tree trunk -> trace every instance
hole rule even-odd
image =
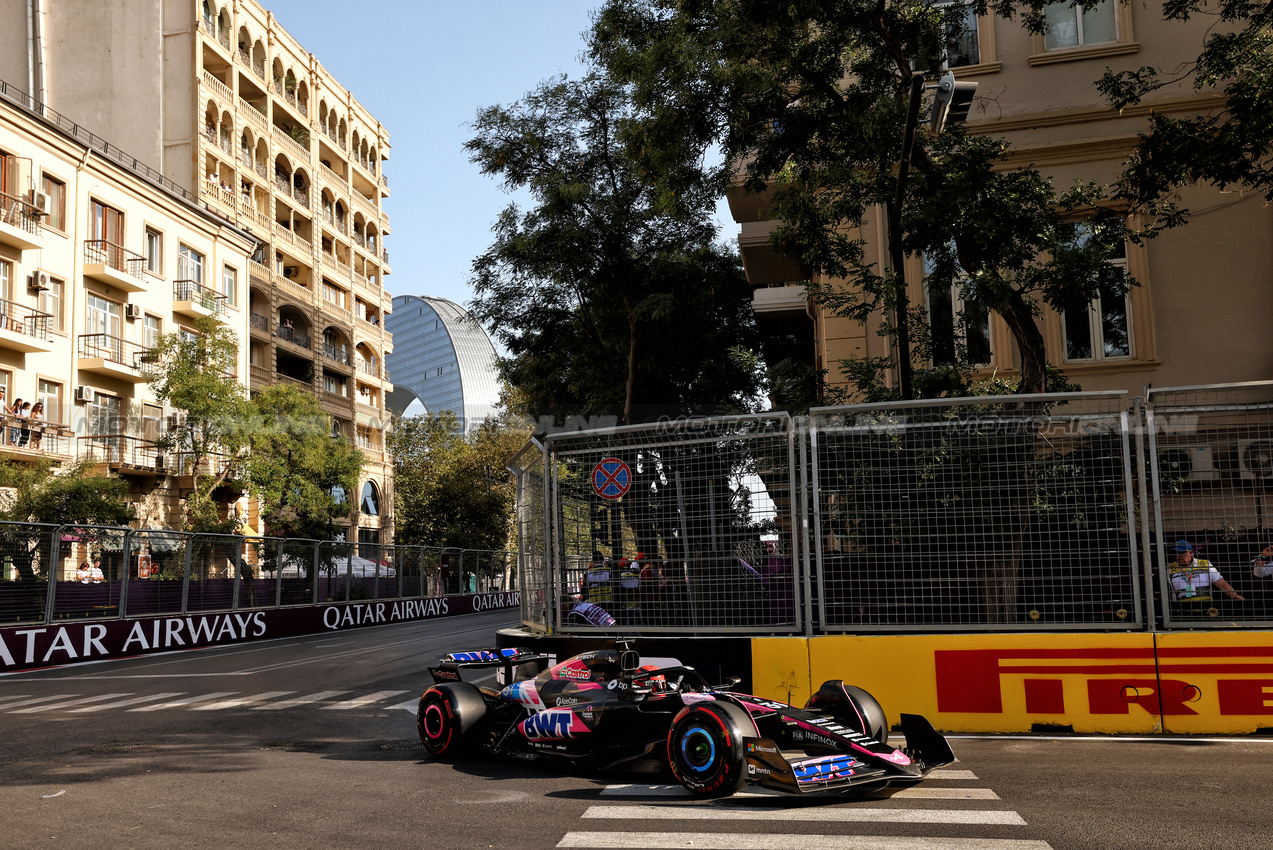
[[[1044,392],[1046,384],[1046,354],[1043,336],[1036,323],[1032,311],[1021,294],[1014,291],[999,311],[1005,320],[1018,346],[1021,358],[1021,378],[1017,392],[1023,394]]]

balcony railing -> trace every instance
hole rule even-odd
[[[9,450],[16,449],[31,453],[70,456],[70,442],[69,437],[72,433],[67,426],[51,422],[41,421],[33,422],[24,417],[18,417],[11,414],[0,414],[0,444]]]
[[[0,329],[41,340],[48,340],[52,314],[41,312],[30,307],[6,300],[0,300]]]
[[[193,303],[209,311],[214,315],[220,315],[225,312],[225,304],[227,300],[227,296],[217,293],[205,286],[193,280],[176,280],[174,284],[174,301]]]
[[[80,457],[90,454],[112,466],[122,466],[137,470],[153,471],[157,474],[163,474],[168,470],[167,458],[153,441],[130,435],[115,434],[111,435],[94,435],[78,437]]]
[[[254,72],[260,79],[265,80],[265,71],[263,62],[256,62],[255,59],[252,63],[252,68]]]
[[[142,281],[145,265],[145,258],[107,240],[84,240],[84,264],[102,264]]]
[[[26,200],[4,193],[0,193],[0,223],[6,224],[19,229],[34,236],[40,236],[42,232],[38,211]]]
[[[292,138],[277,125],[272,128],[272,135],[275,141],[290,152],[308,162],[310,157],[310,153],[308,145],[303,145]]]
[[[277,337],[306,349],[311,349],[311,338],[307,335],[299,332],[285,323],[276,326],[274,333]]]
[[[255,313],[250,313],[250,324],[253,329],[260,330],[268,333],[270,321],[268,317]]]
[[[259,176],[266,179],[268,176],[267,164],[261,161],[257,161],[254,166],[254,169]]]
[[[267,119],[263,112],[257,107],[242,97],[238,97],[237,100],[240,115],[244,115],[262,131],[268,130]]]
[[[324,342],[322,346],[322,352],[324,357],[347,366],[350,365],[350,355],[348,350]]]
[[[234,96],[232,91],[225,83],[218,79],[205,69],[202,73],[202,80],[205,86],[211,90],[228,104],[234,102]]]
[[[144,345],[102,333],[81,335],[79,339],[78,354],[79,359],[102,359],[128,368],[140,370],[148,360],[146,358],[150,349]]]
[[[378,378],[380,377],[380,371],[377,363],[357,357],[355,366],[358,371]]]

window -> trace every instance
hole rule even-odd
[[[203,264],[204,258],[202,254],[183,244],[179,244],[179,256],[178,279],[202,285],[203,281]]]
[[[346,396],[346,381],[342,378],[328,373],[324,373],[323,378],[323,387],[326,392],[336,394],[342,396]]]
[[[38,298],[38,310],[51,316],[50,327],[55,330],[64,330],[63,311],[65,285],[64,281],[50,278],[47,289],[40,292]]]
[[[150,314],[145,314],[143,322],[143,332],[144,336],[143,343],[147,348],[153,348],[158,345],[162,331],[162,322],[160,318]]]
[[[993,355],[990,332],[990,312],[988,308],[973,301],[967,301],[960,295],[961,283],[957,282],[948,289],[925,286],[928,307],[932,349],[931,358],[933,365],[952,365],[959,361],[977,365],[989,365]],[[924,276],[926,281],[932,271],[931,260],[927,255],[924,259]]]
[[[117,246],[123,246],[123,213],[98,201],[94,200],[91,207],[92,218],[91,225],[92,240],[103,240]]]
[[[66,184],[44,173],[41,179],[41,191],[48,196],[48,216],[46,220],[48,226],[61,231],[66,231]]]
[[[62,416],[61,400],[62,396],[62,384],[39,379],[37,389],[38,401],[44,405],[45,417],[46,422],[57,423],[65,423],[68,418]]]
[[[226,296],[226,303],[232,306],[237,304],[237,270],[227,264],[223,267],[222,284],[222,294]]]
[[[976,65],[982,62],[979,40],[978,19],[975,8],[964,0],[941,0],[933,5],[934,9],[940,11],[944,18],[945,38],[939,49],[943,52],[940,56],[929,55],[926,51],[916,59],[913,66],[915,70],[925,70],[931,68],[955,68]]]
[[[0,300],[12,300],[12,285],[13,267],[11,262],[0,260]]]
[[[146,271],[156,275],[163,275],[163,237],[162,233],[148,226],[145,230],[145,245]]]
[[[1063,316],[1063,326],[1065,342],[1065,357],[1067,361],[1095,361],[1131,357],[1132,352],[1127,295],[1099,295],[1085,307],[1066,310]],[[1124,244],[1116,257],[1108,261],[1112,265],[1126,269],[1126,248]],[[1085,240],[1085,234],[1080,230],[1078,240]]]
[[[95,392],[92,402],[87,405],[87,411],[89,434],[94,436],[113,435],[123,433],[123,423],[121,415],[121,400],[117,397],[106,395],[100,392]]]
[[[1044,38],[1045,49],[1052,50],[1115,42],[1118,38],[1114,0],[1103,0],[1092,8],[1085,10],[1068,2],[1050,3],[1045,9],[1047,28]]]
[[[369,516],[379,516],[379,495],[376,487],[373,482],[369,481],[363,487],[360,505],[360,511]]]
[[[109,300],[88,291],[85,295],[86,305],[86,334],[100,334],[117,339],[121,337],[121,313],[120,304]]]
[[[348,309],[348,295],[344,290],[324,280],[323,285],[324,298],[328,302],[343,309]]]

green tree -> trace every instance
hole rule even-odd
[[[595,18],[591,44],[595,60],[630,87],[642,119],[625,125],[627,143],[664,188],[664,200],[722,193],[740,179],[743,191],[758,194],[777,223],[771,243],[817,281],[810,293],[831,309],[861,321],[872,315],[894,316],[901,304],[893,274],[879,272],[859,232],[868,217],[894,200],[906,109],[914,76],[938,74],[950,43],[958,40],[962,15],[949,16],[926,0],[792,0],[609,0]],[[928,257],[932,269],[926,284],[937,292],[957,286],[964,302],[999,313],[1012,333],[1021,357],[1020,393],[1044,390],[1048,374],[1043,337],[1036,318],[1043,305],[1061,309],[1124,293],[1130,281],[1108,262],[1126,237],[1122,215],[1100,209],[1106,189],[1088,182],[1057,191],[1046,176],[1032,169],[1004,167],[1007,149],[999,139],[967,135],[955,127],[938,136],[921,127],[910,162],[914,171],[903,198],[899,232],[905,253]],[[1000,14],[1024,9],[1026,26],[1042,26],[1041,2],[995,2]],[[717,147],[725,156],[718,167],[699,166]],[[896,363],[884,361],[866,365],[870,375]],[[983,0],[970,4],[981,13],[990,5]],[[1081,232],[1072,219],[1088,217]],[[934,380],[933,392],[950,382]]]
[[[1205,29],[1197,58],[1164,70],[1151,67],[1117,73],[1107,70],[1098,85],[1116,110],[1139,104],[1147,94],[1188,81],[1196,92],[1223,87],[1221,105],[1200,115],[1176,117],[1154,112],[1150,127],[1124,173],[1119,188],[1120,196],[1167,225],[1183,222],[1187,213],[1175,204],[1173,194],[1177,188],[1197,182],[1212,185],[1222,190],[1237,187],[1263,192],[1267,200],[1273,201],[1273,44],[1273,5],[1245,0],[1169,0],[1161,5],[1164,20],[1186,23],[1200,16],[1215,23]]]
[[[388,441],[395,466],[395,527],[399,544],[438,547],[499,550],[510,548],[516,492],[505,464],[522,448],[532,430],[510,417],[489,420],[465,435],[452,411],[401,420]]]
[[[317,399],[289,385],[266,386],[250,400],[243,433],[235,438],[249,448],[244,463],[246,477],[253,494],[258,496],[268,535],[312,539],[332,539],[333,519],[351,512],[346,494],[355,493],[365,458],[345,437],[331,435],[331,417],[320,409]]]
[[[186,499],[185,530],[210,533],[232,533],[237,522],[233,515],[222,516],[213,492],[221,488],[237,486],[242,474],[244,435],[243,423],[248,414],[246,390],[231,373],[238,356],[238,343],[229,327],[211,318],[198,319],[194,333],[184,331],[163,335],[149,355],[150,365],[144,373],[158,401],[166,403],[182,414],[176,426],[155,442],[161,450],[175,454],[177,475],[192,477],[193,487]]]
[[[129,487],[121,478],[97,472],[93,458],[84,458],[63,467],[46,460],[30,466],[7,462],[0,474],[0,480],[17,491],[14,500],[0,511],[0,518],[6,521],[66,525],[77,524],[125,527],[137,518],[129,503]]]
[[[504,377],[522,393],[532,416],[615,415],[624,423],[695,413],[737,412],[751,407],[757,390],[756,376],[728,353],[733,346],[755,347],[750,292],[734,252],[716,243],[709,215],[716,199],[704,193],[669,204],[662,187],[640,166],[623,140],[634,114],[625,89],[597,73],[578,81],[559,79],[546,82],[511,106],[495,106],[480,111],[466,149],[484,173],[498,177],[506,189],[529,191],[534,205],[526,212],[511,204],[495,223],[495,243],[473,263],[474,312],[510,353],[503,363]]]

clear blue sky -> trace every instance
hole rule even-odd
[[[394,270],[385,283],[393,294],[442,296],[465,305],[472,297],[468,282],[471,261],[489,246],[491,224],[512,198],[469,162],[462,145],[472,135],[468,126],[482,107],[515,101],[542,80],[563,73],[578,77],[590,12],[598,3],[581,0],[479,0],[475,2],[442,2],[434,0],[260,0],[279,22],[381,121],[390,134],[390,160],[383,168],[392,192],[385,204],[392,231],[386,242]]]

